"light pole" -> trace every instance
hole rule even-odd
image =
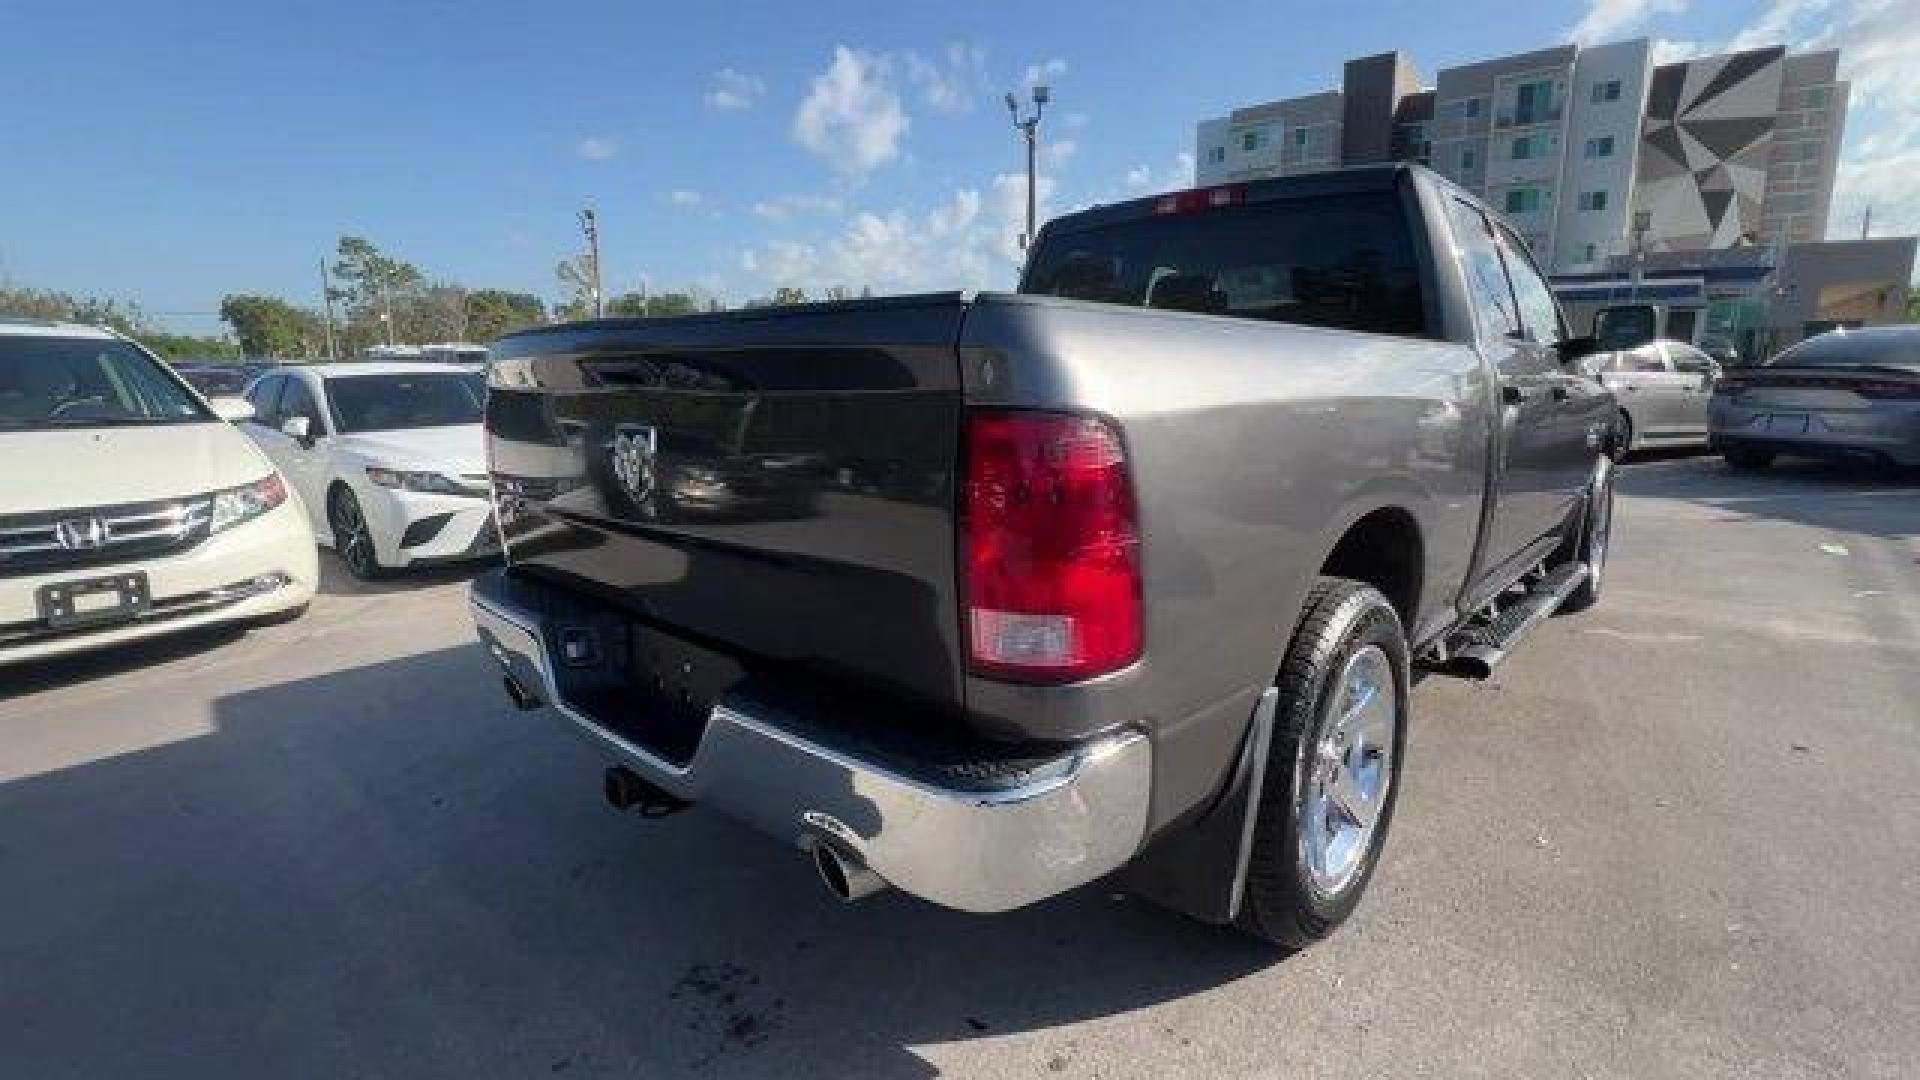
[[[1022,250],[1026,250],[1033,242],[1036,230],[1037,148],[1037,131],[1045,105],[1051,97],[1047,85],[1037,84],[1030,89],[1034,112],[1027,119],[1021,119],[1019,101],[1013,93],[1006,94],[1005,101],[1014,125],[1024,135],[1026,151],[1026,227],[1021,239]]]
[[[604,314],[597,217],[593,208],[589,206],[581,211],[579,218],[588,246],[588,265],[591,295],[595,318],[601,318]]]

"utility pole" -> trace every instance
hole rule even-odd
[[[1651,224],[1651,212],[1635,212],[1632,219],[1631,263],[1630,272],[1631,289],[1629,303],[1637,302],[1638,292],[1642,282],[1645,260],[1644,237]]]
[[[587,241],[588,253],[588,270],[591,296],[595,318],[604,317],[604,310],[599,239],[596,214],[592,207],[588,206],[580,212],[579,219]]]
[[[1021,250],[1029,249],[1034,240],[1037,227],[1037,131],[1045,105],[1051,98],[1047,85],[1037,84],[1030,89],[1034,112],[1024,120],[1020,114],[1020,103],[1013,93],[1006,94],[1004,99],[1015,127],[1024,135],[1026,154],[1026,227],[1021,239]]]
[[[1863,214],[1863,218],[1861,230],[1861,239],[1865,240],[1870,238],[1870,231],[1872,219],[1872,207],[1871,202],[1867,203]]]
[[[323,257],[319,262],[323,300],[325,311],[325,324],[327,351],[329,360],[338,360],[339,356],[337,351],[335,334],[333,304],[329,276],[326,261]]]

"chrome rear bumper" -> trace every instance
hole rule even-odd
[[[1152,753],[1146,737],[1132,730],[1082,744],[1012,788],[960,789],[936,785],[782,727],[774,711],[736,694],[724,695],[712,710],[698,748],[684,766],[668,762],[569,708],[558,693],[539,616],[516,606],[490,573],[474,583],[471,606],[480,640],[511,679],[560,713],[589,741],[660,788],[686,801],[705,803],[772,836],[804,849],[824,841],[838,844],[898,888],[943,906],[971,912],[996,912],[1021,907],[1101,877],[1123,866],[1137,853],[1146,832]]]

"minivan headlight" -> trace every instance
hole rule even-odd
[[[286,502],[287,490],[283,477],[276,471],[252,483],[218,491],[213,494],[209,529],[210,533],[217,533],[268,512]]]

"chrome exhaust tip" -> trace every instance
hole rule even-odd
[[[816,840],[812,846],[814,865],[824,885],[841,901],[849,903],[865,898],[888,888],[889,883],[857,858],[843,852],[830,842]]]

